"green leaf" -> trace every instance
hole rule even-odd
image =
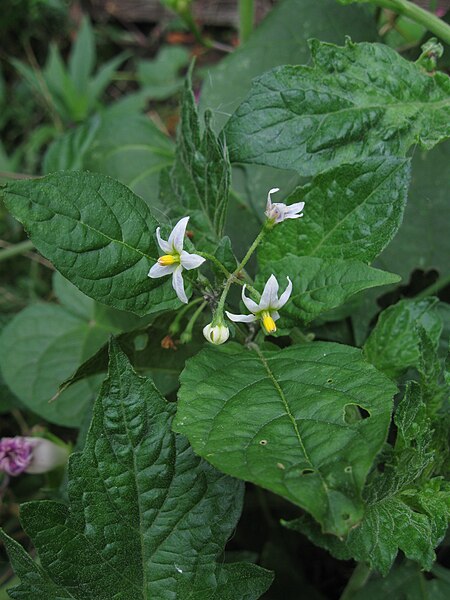
[[[175,163],[171,171],[162,177],[160,199],[164,205],[170,205],[176,217],[190,213],[192,222],[210,244],[217,244],[223,233],[227,210],[230,179],[230,167],[227,148],[222,137],[216,138],[211,128],[211,113],[205,113],[205,131],[201,136],[197,110],[191,87],[190,75],[186,80],[181,110],[181,125],[178,133]]]
[[[100,118],[96,116],[79,126],[66,132],[51,143],[45,153],[43,165],[43,173],[48,174],[55,171],[68,170],[74,171],[83,169],[87,154],[95,139],[100,123]]]
[[[422,568],[429,570],[435,558],[434,550],[445,534],[450,514],[450,485],[440,477],[432,477],[435,465],[439,466],[439,458],[431,446],[432,433],[418,385],[410,383],[394,417],[398,432],[395,448],[386,454],[384,469],[374,471],[364,492],[367,507],[361,524],[351,530],[344,541],[329,535],[324,535],[310,518],[304,517],[285,524],[290,528],[306,534],[315,544],[325,547],[337,558],[345,560],[350,558],[367,563],[374,569],[386,576],[400,549],[409,558],[418,562]]]
[[[279,65],[308,63],[311,58],[307,40],[314,37],[332,43],[341,43],[345,35],[350,35],[354,41],[375,41],[377,37],[376,24],[370,12],[361,7],[350,7],[345,9],[337,4],[335,0],[293,0],[284,0],[276,3],[264,19],[253,32],[248,41],[225,56],[214,67],[208,66],[208,72],[203,84],[200,99],[201,109],[212,108],[215,118],[216,131],[220,131],[225,123],[247,94],[254,78]],[[263,192],[274,185],[264,185]],[[301,14],[306,18],[297,18]]]
[[[393,238],[401,223],[406,202],[410,168],[408,160],[389,158],[375,158],[356,162],[350,165],[344,165],[316,176],[310,184],[296,188],[283,202],[289,204],[305,201],[304,216],[300,219],[288,220],[276,226],[265,239],[258,252],[258,260],[262,265],[283,257],[286,253],[324,258],[335,258],[356,259],[370,263]]]
[[[0,338],[1,368],[5,382],[16,396],[31,410],[48,421],[62,425],[75,426],[79,424],[88,404],[93,400],[94,394],[98,387],[95,381],[88,380],[79,382],[59,397],[57,402],[50,402],[60,385],[77,367],[80,363],[94,353],[107,340],[109,332],[96,324],[72,314],[62,307],[50,304],[36,304],[28,307],[16,315],[4,329]]]
[[[183,80],[179,75],[180,69],[187,66],[189,62],[189,52],[182,46],[163,46],[159,51],[157,57],[153,60],[143,60],[139,61],[137,71],[138,79],[146,94],[149,99],[160,100],[166,99],[173,95],[181,89],[183,85]]]
[[[448,206],[448,175],[447,170],[450,163],[450,142],[445,142],[429,152],[421,152],[416,150],[412,159],[412,179],[402,225],[394,239],[377,260],[378,267],[396,272],[406,279],[416,269],[427,270],[435,268],[443,275],[448,274],[448,258],[450,254],[450,220],[447,216]]]
[[[6,207],[24,226],[38,250],[51,261],[61,273],[87,295],[105,304],[141,315],[151,314],[176,307],[179,303],[172,288],[170,278],[152,279],[148,277],[149,268],[156,262],[159,254],[153,232],[158,224],[144,201],[120,183],[105,176],[83,172],[61,172],[40,179],[9,182],[3,189],[3,196]]]
[[[362,290],[378,286],[397,283],[400,279],[397,275],[381,271],[370,267],[362,261],[335,259],[325,259],[308,256],[296,256],[289,253],[279,260],[272,261],[266,265],[258,275],[257,281],[261,286],[273,272],[282,286],[289,276],[293,283],[293,291],[289,302],[281,313],[307,323],[322,313],[329,311],[339,306],[356,293]]]
[[[269,587],[272,577],[269,572],[250,564],[223,565],[220,555],[237,522],[242,508],[243,488],[241,483],[222,474],[194,455],[185,438],[171,433],[171,426],[175,405],[164,400],[151,381],[137,376],[115,342],[111,344],[109,376],[96,403],[92,423],[83,452],[72,455],[69,467],[69,506],[53,501],[29,502],[21,507],[21,521],[38,552],[40,564],[31,571],[30,559],[3,533],[2,538],[11,553],[22,584],[10,592],[13,598],[32,598],[36,600],[48,600],[48,586],[53,583],[51,598],[83,598],[134,600],[141,598],[209,600],[213,598],[226,598],[231,600],[256,599]]]
[[[387,434],[395,386],[362,359],[360,351],[347,346],[322,342],[268,351],[250,351],[232,343],[220,348],[207,348],[188,361],[181,378],[178,412],[174,424],[175,430],[188,436],[194,451],[224,472],[264,487],[284,497],[311,513],[325,531],[341,536],[360,521],[363,515],[363,506],[360,495],[367,473]]]
[[[392,49],[380,44],[355,44],[348,40],[344,48],[312,40],[311,47],[313,66],[286,66],[275,69],[256,79],[250,93],[231,118],[226,127],[226,136],[232,161],[267,165],[282,168],[292,168],[304,175],[313,175],[328,168],[378,154],[404,155],[410,146],[417,144],[429,149],[450,135],[450,77],[439,72],[432,76],[422,71],[416,64],[408,62]]]
[[[442,329],[442,322],[439,316],[433,308],[438,300],[434,298],[426,298],[421,300],[402,300],[382,312],[375,327],[364,345],[364,353],[367,359],[379,369],[392,378],[399,376],[409,367],[418,367],[420,360],[420,337],[418,326],[423,327],[432,341],[433,345],[437,347]]]
[[[398,600],[447,600],[450,594],[450,582],[443,577],[430,579],[430,574],[423,574],[417,564],[406,560],[403,564],[394,566],[387,577],[372,577],[366,585],[352,596],[352,600],[379,600],[382,598],[386,598]]]
[[[94,141],[83,164],[84,168],[111,176],[125,184],[137,194],[143,197],[153,210],[158,209],[162,214],[167,215],[167,207],[159,206],[158,197],[159,178],[162,170],[171,166],[174,161],[174,146],[172,140],[162,133],[150,119],[135,110],[128,110],[125,105],[125,100],[114,105],[102,113],[99,128]]]
[[[95,65],[96,57],[94,34],[89,19],[84,17],[77,35],[75,42],[72,47],[68,64],[70,77],[78,94],[86,94],[87,92],[89,79]]]

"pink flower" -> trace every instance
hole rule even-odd
[[[68,456],[68,450],[44,438],[16,436],[12,438],[7,437],[0,439],[0,470],[11,476],[16,476],[24,472],[37,474],[44,473],[53,469],[66,463]]]

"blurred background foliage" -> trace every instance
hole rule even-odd
[[[277,65],[309,63],[308,38],[342,44],[347,34],[355,41],[382,41],[412,60],[420,55],[420,45],[431,36],[424,27],[389,10],[366,5],[343,6],[334,0],[261,0],[255,3],[254,19],[243,23],[236,0],[187,3],[147,1],[2,0],[0,19],[0,181],[42,175],[59,170],[89,169],[118,179],[144,198],[161,221],[165,220],[165,207],[159,196],[159,176],[173,165],[180,90],[189,64],[195,59],[194,88],[200,110],[212,109],[214,130],[219,131],[248,91],[252,78]],[[125,335],[139,372],[152,374],[161,390],[174,400],[179,376],[186,359],[197,351],[203,342],[196,336],[189,345],[182,345],[179,339],[191,316],[189,312],[176,319],[173,313],[155,326],[152,321],[105,307],[88,298],[53,270],[53,266],[36,252],[21,227],[0,207],[0,437],[46,429],[80,446],[83,442],[93,400],[103,377],[95,374],[59,392],[60,385],[85,361],[100,352],[110,335]],[[379,267],[402,275],[403,283],[384,293],[368,291],[325,321],[310,326],[317,337],[362,345],[380,310],[401,298],[416,296],[447,272],[450,252],[450,220],[446,211],[450,142],[444,143],[428,154],[418,149],[413,153],[413,178],[404,223],[395,239],[378,260]],[[279,518],[289,519],[291,508],[282,500],[249,485],[242,522],[229,546],[231,556],[250,549],[250,559],[277,571],[277,579],[265,598],[337,598],[353,568],[353,564],[334,560],[327,553],[278,525]],[[238,254],[259,226],[267,189],[276,184],[286,194],[301,181],[297,173],[252,165],[233,167],[232,196],[227,231]],[[424,577],[413,563],[400,561],[387,580],[372,579],[367,589],[366,598],[383,598],[387,589],[399,589],[395,599],[450,597],[449,574],[444,568]],[[26,543],[17,521],[18,504],[25,499],[60,496],[62,488],[41,476],[24,476],[6,484],[0,473],[0,525]],[[11,584],[12,573],[3,554],[0,558],[0,600],[6,598],[5,583]],[[439,290],[444,327],[450,337],[449,287]],[[450,22],[450,2],[430,3],[425,6]],[[447,47],[438,67],[448,71],[450,54]],[[448,544],[438,551],[441,564],[449,560]],[[417,597],[418,587],[429,591]]]

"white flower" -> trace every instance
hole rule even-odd
[[[272,203],[271,198],[271,194],[279,191],[279,188],[274,188],[268,191],[266,209],[265,214],[267,218],[275,223],[279,223],[287,219],[296,219],[303,216],[302,211],[306,202],[301,202],[295,203],[289,206],[283,203]]]
[[[214,344],[218,345],[222,344],[228,340],[229,336],[229,329],[224,323],[214,326],[211,322],[203,328],[203,334],[207,341]]]
[[[160,247],[165,254],[159,258],[156,264],[152,266],[147,275],[152,278],[158,278],[172,273],[172,285],[177,295],[181,302],[187,303],[188,301],[184,288],[184,284],[182,276],[183,269],[190,270],[198,267],[205,262],[204,258],[196,254],[191,254],[183,250],[184,237],[189,217],[184,217],[176,224],[167,241],[163,240],[160,235],[160,228],[158,227],[156,231],[157,240]]]
[[[227,316],[233,321],[238,322],[253,322],[259,319],[266,334],[270,334],[276,331],[275,321],[279,319],[279,314],[277,311],[287,303],[292,292],[292,281],[287,276],[288,284],[282,295],[278,299],[278,293],[279,285],[274,275],[272,273],[265,286],[259,304],[245,296],[245,284],[242,290],[242,298],[243,302],[248,309],[253,314],[249,315],[236,315],[226,311]]]

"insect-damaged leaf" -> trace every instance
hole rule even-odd
[[[364,361],[359,350],[339,344],[317,342],[273,351],[251,351],[231,343],[219,348],[207,348],[188,361],[181,378],[178,412],[174,424],[175,430],[187,435],[195,451],[225,473],[253,482],[281,495],[311,513],[325,531],[341,536],[362,519],[363,505],[360,495],[367,474],[386,437],[395,387],[388,379]]]

